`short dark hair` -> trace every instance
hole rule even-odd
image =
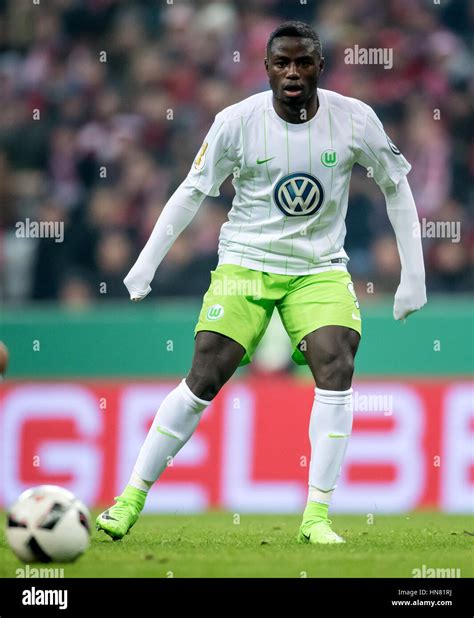
[[[293,37],[308,38],[314,42],[316,51],[322,57],[322,45],[319,36],[311,26],[301,21],[289,21],[283,23],[274,30],[270,35],[268,40],[266,49],[267,57],[269,55],[273,41],[277,38],[286,36]]]

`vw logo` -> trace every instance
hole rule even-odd
[[[282,178],[275,187],[274,192],[274,200],[278,207],[284,214],[292,216],[304,216],[313,214],[318,211],[323,202],[324,196],[324,191],[321,182],[315,177],[306,173],[293,173]]]

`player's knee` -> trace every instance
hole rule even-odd
[[[195,352],[191,369],[186,381],[190,389],[197,397],[209,401],[213,399],[234,372],[240,361],[242,353],[236,348],[242,348],[239,344],[216,333],[210,332],[200,332],[196,338]]]
[[[215,397],[223,386],[223,382],[218,370],[215,368],[211,368],[208,366],[202,367],[204,368],[193,367],[186,379],[186,381],[192,393],[197,397],[209,401],[215,398]]]
[[[347,353],[338,353],[321,366],[317,381],[318,387],[327,390],[346,390],[350,388],[354,369],[354,357],[349,350]]]

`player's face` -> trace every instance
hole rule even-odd
[[[298,37],[281,37],[274,39],[268,56],[265,60],[265,65],[269,79],[270,85],[276,99],[287,105],[302,107],[315,94],[319,77],[323,69],[324,61],[319,55],[312,40]]]

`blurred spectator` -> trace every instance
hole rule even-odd
[[[116,231],[108,231],[98,240],[96,251],[96,272],[98,293],[110,299],[123,297],[123,277],[132,264],[132,245],[127,235],[118,230]]]
[[[70,273],[66,272],[63,278],[59,291],[59,300],[62,307],[76,309],[82,309],[91,305],[94,300],[94,293],[93,288],[87,277],[78,273]]]
[[[407,146],[405,150],[405,154],[412,166],[409,178],[418,211],[419,217],[434,217],[450,193],[451,181],[449,162],[451,155],[449,142],[442,122],[433,118],[433,110],[426,105],[415,104],[408,106],[408,110],[406,127],[407,133]]]
[[[55,226],[48,230],[48,236],[40,238],[33,242],[37,242],[37,248],[33,265],[33,279],[32,298],[38,300],[45,300],[58,297],[60,284],[67,261],[68,243],[64,233],[65,217],[63,210],[54,202],[47,202],[40,207],[37,216],[38,221],[57,223],[62,227],[58,228],[59,234],[53,235],[56,231]],[[21,238],[17,242],[23,242],[28,239]]]
[[[429,263],[433,267],[428,269],[428,280],[430,285],[430,289],[435,292],[462,292],[473,291],[473,284],[472,273],[469,268],[469,258],[466,246],[462,243],[455,243],[450,240],[444,240],[435,244],[431,253]]]
[[[372,246],[373,264],[374,293],[378,295],[383,293],[394,294],[400,281],[400,262],[395,237],[391,235],[377,237]]]

